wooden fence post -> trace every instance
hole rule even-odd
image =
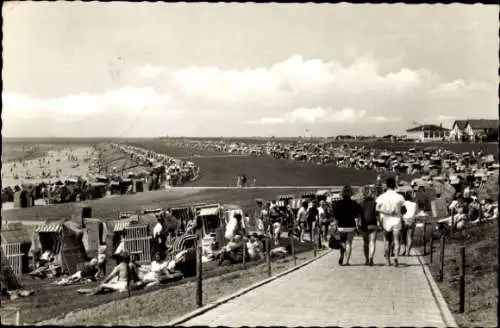
[[[430,239],[430,258],[429,258],[431,265],[433,262],[433,258],[434,240],[433,235],[431,232]]]
[[[294,234],[295,230],[296,229],[292,228],[293,229],[291,233],[289,233],[289,237],[291,246],[292,255],[294,263],[295,267],[297,263],[297,262],[295,250],[295,241]]]
[[[445,235],[443,234],[441,234],[440,239],[440,247],[439,270],[439,274],[438,281],[441,282],[443,281],[444,271],[444,264],[445,244]]]
[[[246,241],[244,237],[243,240],[243,254],[242,265],[243,269],[246,269]]]
[[[464,313],[465,309],[465,264],[466,266],[465,259],[465,247],[463,246],[461,247],[460,248],[460,278],[459,303],[459,313]]]
[[[313,256],[316,257],[317,255],[317,247],[318,249],[317,240],[318,242],[316,231],[316,225],[315,227],[311,229],[311,235],[312,233],[311,239],[313,243]]]
[[[196,287],[196,303],[198,307],[202,307],[202,294],[203,296],[202,289],[202,249],[200,241],[198,241],[196,251],[196,258],[197,262],[196,269],[196,278],[197,282]]]
[[[21,312],[19,307],[16,312],[16,325],[19,326],[21,325]]]
[[[424,223],[423,232],[423,255],[426,256],[427,254],[427,246],[426,248],[427,240],[427,230],[428,223],[426,222]]]
[[[271,269],[270,252],[270,247],[269,234],[266,234],[265,244],[266,246],[266,259],[267,267],[268,277],[271,277]]]

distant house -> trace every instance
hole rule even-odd
[[[418,140],[422,142],[438,141],[442,141],[443,139],[447,139],[449,134],[449,129],[442,127],[442,125],[425,124],[406,130],[406,135],[408,139]]]
[[[454,122],[452,129],[449,136],[450,140],[461,141],[469,141],[480,140],[484,138],[488,137],[494,134],[498,134],[499,124],[499,120],[477,119],[473,119],[469,120],[458,120]]]
[[[467,120],[456,120],[453,124],[451,130],[449,134],[449,140],[455,141],[459,141],[462,140],[465,134],[465,130],[467,126],[468,122]]]

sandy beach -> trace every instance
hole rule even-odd
[[[25,166],[18,162],[12,162],[2,163],[2,187],[19,185],[25,183],[30,183],[49,182],[71,177],[86,176],[91,170],[90,165],[98,154],[93,154],[93,149],[90,147],[79,147],[77,148],[66,148],[58,151],[50,150],[45,158],[45,164],[41,158],[24,161]],[[43,172],[52,174],[50,178],[42,177]],[[59,179],[56,175],[56,170],[60,170],[59,175]],[[17,174],[19,178],[15,180],[14,175]],[[32,176],[31,180],[27,177],[28,174]],[[85,158],[91,159],[85,163]],[[69,157],[74,157],[73,160]]]

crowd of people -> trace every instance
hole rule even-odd
[[[111,147],[121,152],[145,169],[125,173],[119,172],[116,167],[107,167],[106,163],[101,163],[98,157],[94,158],[91,154],[85,154],[83,161],[87,163],[91,160],[89,167],[98,170],[104,170],[107,174],[88,174],[65,178],[61,177],[58,168],[55,176],[50,175],[50,169],[46,173],[43,169],[39,182],[30,181],[12,186],[6,186],[2,188],[2,203],[15,203],[14,207],[22,208],[40,205],[74,202],[101,198],[107,195],[118,194],[125,194],[144,191],[144,189],[157,190],[164,186],[178,186],[197,178],[200,168],[193,163],[175,159],[166,155],[127,145],[111,144]],[[73,161],[77,165],[81,158],[69,152],[59,156],[67,156],[69,161]],[[39,158],[40,165],[50,164],[50,158]],[[134,181],[139,181],[140,186],[134,185]],[[10,170],[16,167],[14,163]],[[20,165],[27,165],[22,161]],[[56,158],[52,161],[56,161],[60,158]]]
[[[199,167],[192,162],[176,159],[165,154],[163,154],[135,146],[123,144],[111,144],[112,147],[124,153],[134,161],[142,164],[142,166],[155,168],[152,173],[152,181],[155,186],[158,186],[164,183],[169,186],[174,186],[181,185],[196,178],[199,173]]]
[[[309,162],[321,165],[329,164],[347,168],[381,171],[394,171],[402,174],[419,175],[429,174],[433,170],[438,171],[452,169],[457,172],[464,172],[467,168],[484,175],[489,170],[493,171],[498,170],[498,160],[480,150],[458,154],[443,147],[431,147],[420,149],[411,147],[403,151],[393,151],[375,146],[371,147],[361,146],[350,147],[347,144],[340,146],[332,142],[304,142],[286,143],[271,141],[260,144],[254,144],[241,142],[235,143],[222,141],[182,140],[184,141],[165,141],[171,143],[175,146],[205,151],[214,151],[254,156],[270,156],[277,159],[285,159]]]
[[[379,179],[372,185],[365,186],[356,192],[349,186],[344,186],[341,191],[331,191],[327,194],[319,193],[293,198],[289,196],[271,200],[257,199],[253,210],[237,209],[225,222],[224,243],[212,254],[204,256],[204,261],[214,261],[220,265],[242,263],[244,256],[246,261],[262,260],[268,246],[271,256],[285,256],[291,252],[293,243],[297,245],[314,243],[321,248],[329,247],[340,251],[339,264],[345,266],[350,265],[354,235],[360,235],[363,240],[363,250],[366,265],[374,265],[377,234],[383,234],[385,242],[385,261],[387,265],[398,265],[400,256],[412,256],[413,236],[420,222],[433,222],[443,231],[452,227],[457,230],[464,229],[472,225],[498,219],[498,202],[491,197],[479,196],[472,181],[461,180],[456,184],[451,185],[453,190],[438,188],[432,182],[414,181],[410,185],[389,176],[385,182]],[[124,249],[124,235],[112,257],[118,262],[109,275],[106,271],[107,255],[107,245],[101,245],[95,258],[90,259],[76,272],[57,281],[57,285],[68,285],[84,281],[97,281],[104,279],[98,287],[90,289],[80,289],[81,293],[92,295],[112,291],[124,292],[133,289],[155,286],[161,283],[194,275],[196,271],[196,242],[202,225],[196,216],[182,222],[174,216],[171,208],[156,214],[157,223],[151,231],[152,241],[151,246],[152,262],[139,265]],[[38,258],[36,268],[29,274],[35,279],[59,277],[62,272],[60,264],[55,262],[55,255],[47,251]],[[180,249],[173,247],[177,239],[189,237],[193,242]],[[432,189],[434,197],[427,197]]]

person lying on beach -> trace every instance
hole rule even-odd
[[[90,262],[85,264],[83,268],[74,274],[66,278],[61,279],[61,280],[55,283],[58,285],[67,285],[77,283],[77,282],[90,280],[91,281],[97,281],[97,276],[99,272],[98,264],[98,260],[94,258]]]
[[[50,251],[45,251],[42,255],[36,265],[36,269],[28,274],[34,279],[40,279],[51,278],[57,276],[61,274],[61,266],[55,262],[55,258]]]
[[[162,278],[166,276],[168,268],[168,262],[164,261],[160,253],[155,253],[155,259],[151,262],[150,269],[141,279],[144,284],[148,287],[159,284]]]

